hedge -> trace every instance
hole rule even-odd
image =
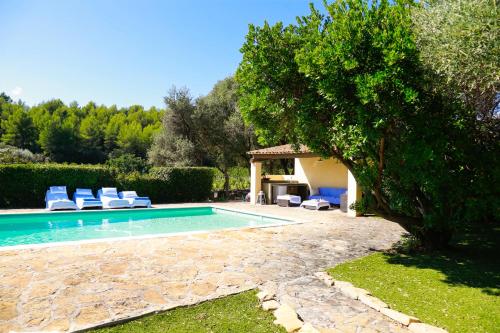
[[[139,195],[148,196],[152,199],[153,203],[162,203],[203,201],[209,198],[211,192],[214,172],[212,168],[153,168],[149,174],[132,174],[126,175],[118,174],[103,166],[95,165],[32,164],[8,164],[0,166],[0,208],[43,207],[45,194],[49,186],[56,185],[63,185],[67,187],[70,198],[77,187],[90,188],[96,193],[100,187],[116,187],[120,190],[136,190]]]
[[[211,196],[214,171],[212,168],[202,167],[156,167],[151,169],[148,175],[143,176],[136,174],[119,177],[120,186],[124,188],[132,188],[141,193],[148,193],[154,203],[161,203],[205,201]]]

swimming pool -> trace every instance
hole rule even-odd
[[[212,207],[195,207],[189,208],[142,209],[130,210],[37,213],[25,214],[10,214],[0,215],[0,248],[19,245],[53,243],[61,242],[116,238],[153,235],[173,234],[189,232],[239,228],[244,227],[258,227],[287,224],[292,222],[287,220]]]

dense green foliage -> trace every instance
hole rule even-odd
[[[472,1],[450,0],[430,0],[412,9],[412,19],[414,23],[415,38],[424,67],[427,80],[432,83],[432,89],[460,104],[462,108],[475,112],[475,117],[456,119],[457,124],[467,130],[466,139],[469,145],[459,166],[466,175],[461,181],[466,189],[463,216],[469,221],[481,219],[499,219],[500,181],[500,110],[499,106],[500,98],[500,10],[498,1],[482,0]]]
[[[248,157],[246,152],[253,147],[253,131],[244,122],[237,106],[237,87],[233,78],[229,77],[217,83],[208,95],[193,100],[186,88],[180,90],[173,88],[165,99],[167,110],[164,117],[162,130],[155,138],[154,143],[149,153],[150,162],[155,165],[206,165],[215,167],[225,176],[224,189],[229,191],[230,185],[229,169],[234,166],[248,166]]]
[[[196,127],[194,121],[194,114],[196,107],[188,89],[178,89],[174,87],[169,91],[169,95],[164,98],[167,108],[162,121],[162,130],[155,136],[153,144],[148,154],[150,163],[157,166],[164,165],[186,166],[189,165],[200,165],[204,163],[203,156],[199,142],[196,139]]]
[[[213,168],[205,167],[155,167],[150,170],[150,174],[153,178],[162,180],[168,184],[168,187],[161,189],[156,189],[166,198],[167,202],[179,202],[200,201],[208,199],[211,194],[214,174]]]
[[[421,6],[415,7],[412,14],[416,35],[417,44],[421,50],[420,55],[427,67],[432,69],[431,74],[437,88],[450,95],[459,95],[460,99],[468,106],[476,110],[479,118],[483,120],[487,120],[495,116],[495,109],[500,100],[497,96],[500,90],[500,13],[499,2],[494,0],[476,0],[472,1],[454,0],[428,0]]]
[[[229,190],[245,190],[250,188],[250,171],[248,167],[233,167],[228,169],[229,181]],[[214,176],[213,189],[216,190],[224,190],[226,180],[223,173],[218,170],[217,169]]]
[[[181,307],[161,313],[148,316],[134,320],[130,322],[110,327],[95,330],[95,332],[110,333],[118,332],[127,333],[139,333],[143,332],[152,333],[210,333],[214,332],[221,333],[234,333],[238,332],[253,333],[282,333],[287,332],[280,326],[273,324],[274,318],[272,314],[261,309],[259,306],[255,291],[249,291],[233,295],[187,307]]]
[[[230,188],[230,178],[229,169],[234,166],[248,166],[248,155],[245,153],[252,148],[253,142],[253,134],[251,129],[244,124],[243,119],[237,105],[237,87],[234,79],[231,77],[218,82],[207,96],[200,98],[197,102],[197,106],[195,115],[196,123],[199,123],[197,134],[201,143],[203,143],[203,149],[208,159],[224,176],[224,190],[228,191]]]
[[[112,157],[106,161],[106,165],[112,169],[116,172],[126,174],[134,172],[143,173],[147,173],[150,168],[146,160],[132,154],[124,154],[117,157]]]
[[[450,332],[496,332],[500,326],[498,311],[500,307],[500,267],[498,263],[498,247],[500,243],[500,228],[461,233],[452,242],[453,250],[428,253],[413,253],[409,255],[398,253],[377,253],[354,261],[341,264],[328,271],[336,279],[352,282],[357,287],[364,288],[388,304],[394,309],[415,316],[424,322],[445,328]]]
[[[53,100],[29,107],[21,103],[15,103],[3,93],[0,97],[0,141],[5,144],[28,150],[35,153],[42,153],[53,161],[58,162],[102,163],[109,157],[115,157],[122,154],[131,154],[144,158],[151,144],[153,135],[160,128],[163,111],[153,108],[146,110],[141,106],[133,106],[128,108],[118,109],[114,106],[109,107],[99,106],[92,102],[82,107],[74,103],[66,105],[59,100]]]
[[[264,141],[271,142],[282,136],[292,143],[302,143],[326,157],[332,156],[338,159],[353,173],[364,192],[364,203],[380,215],[397,217],[400,223],[430,245],[445,245],[459,225],[469,221],[492,218],[498,213],[499,163],[482,163],[477,156],[484,156],[488,162],[498,158],[498,150],[491,156],[489,148],[477,144],[473,138],[476,133],[476,113],[463,105],[459,99],[439,93],[426,73],[429,69],[422,63],[414,36],[411,1],[381,1],[373,3],[365,0],[340,0],[327,5],[327,15],[323,16],[312,6],[310,16],[300,18],[297,24],[284,27],[281,23],[271,26],[266,23],[263,27],[250,26],[246,41],[242,48],[243,58],[236,75],[241,95],[239,104],[244,117],[253,124]],[[488,171],[494,171],[489,177],[489,186],[483,182]]]
[[[95,194],[100,187],[116,187],[120,190],[136,190],[140,195],[149,196],[154,203],[202,201],[208,199],[212,190],[213,174],[213,169],[209,168],[154,168],[147,174],[132,173],[128,174],[117,173],[112,169],[103,166],[93,165],[32,164],[5,164],[0,166],[0,183],[3,189],[0,193],[0,208],[43,207],[45,194],[49,186],[58,185],[66,185],[70,198],[77,187],[93,189]]]

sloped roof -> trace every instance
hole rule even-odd
[[[286,144],[284,145],[283,145],[271,147],[255,150],[249,151],[248,154],[255,155],[260,155],[265,154],[263,155],[272,154],[284,154],[305,153],[310,153],[310,151],[308,147],[304,145],[299,145],[299,150],[295,150],[292,144]]]
[[[300,145],[296,151],[295,147],[291,144],[282,145],[255,150],[253,150],[246,153],[251,154],[254,160],[261,159],[272,159],[289,158],[311,156],[316,156],[316,154],[310,151],[308,147],[304,145]]]

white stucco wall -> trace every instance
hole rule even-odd
[[[348,212],[347,210],[348,215],[353,217],[358,216],[358,213],[354,210],[350,208],[351,205],[362,198],[362,194],[360,186],[358,186],[354,176],[353,175],[349,170],[348,175],[348,195],[347,202]]]
[[[353,203],[361,198],[361,191],[354,177],[342,163],[337,160],[332,158],[324,160],[317,157],[308,157],[306,158],[295,158],[295,171],[294,175],[267,175],[266,177],[272,180],[293,180],[302,183],[308,184],[311,194],[316,194],[319,187],[340,187],[348,189],[348,207]],[[257,194],[261,189],[261,170],[262,166],[261,162],[251,162],[251,203],[255,204],[257,200]],[[356,212],[348,208],[348,214],[351,216],[356,216]]]

